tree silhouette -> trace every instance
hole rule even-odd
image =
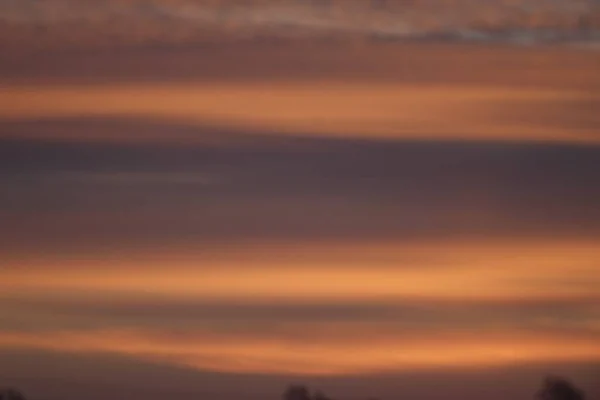
[[[283,400],[311,400],[308,388],[303,385],[297,385],[296,384],[288,386],[283,395]]]
[[[8,388],[4,389],[0,388],[0,400],[26,400],[25,396],[20,392],[15,389],[11,388]]]
[[[313,400],[333,400],[328,396],[323,392],[318,390],[317,390],[314,395],[313,398]]]
[[[538,392],[537,397],[540,400],[584,400],[585,398],[584,393],[564,378],[553,376],[551,376],[546,378],[540,391]]]

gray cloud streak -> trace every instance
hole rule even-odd
[[[122,243],[143,243],[247,237],[263,238],[350,237],[417,237],[453,235],[576,235],[594,237],[600,230],[598,210],[599,197],[597,163],[600,150],[593,146],[459,142],[398,142],[288,138],[230,134],[220,132],[221,142],[199,142],[194,145],[126,144],[65,141],[3,140],[0,150],[0,173],[4,182],[0,203],[4,222],[0,235],[9,246],[31,243],[43,244],[77,237],[84,243],[115,241]],[[97,129],[103,125],[91,119],[88,123],[77,123],[78,129]],[[126,124],[123,129],[158,129],[151,126]],[[177,125],[160,127],[163,132],[178,130]],[[119,130],[119,123],[112,123],[111,130]]]
[[[289,335],[301,334],[308,326],[313,333],[324,327],[346,326],[350,331],[355,328],[385,326],[385,331],[395,331],[397,335],[410,335],[419,332],[473,331],[495,329],[510,329],[539,331],[540,335],[551,332],[568,332],[573,335],[600,336],[600,298],[545,300],[484,301],[480,302],[458,301],[414,300],[382,302],[370,304],[346,302],[333,303],[297,303],[279,304],[264,302],[217,302],[172,300],[161,298],[121,298],[113,296],[87,294],[65,293],[64,297],[32,294],[0,296],[0,326],[9,331],[40,332],[58,330],[87,329],[142,328],[173,331],[194,329],[225,334],[264,335],[280,332]]]

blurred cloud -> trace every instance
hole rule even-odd
[[[349,343],[337,335],[329,340],[323,337],[313,342],[297,342],[255,339],[237,337],[233,338],[196,336],[188,330],[186,334],[157,334],[115,330],[94,332],[45,332],[43,336],[20,333],[3,332],[0,336],[0,346],[15,348],[35,348],[59,351],[92,353],[96,352],[123,354],[137,358],[218,371],[272,373],[329,374],[388,372],[419,368],[436,368],[452,366],[481,366],[486,367],[527,362],[578,361],[595,361],[600,354],[595,338],[581,339],[570,336],[564,338],[548,335],[507,334],[497,331],[492,334],[436,334],[428,338],[421,335],[411,338],[404,338],[381,341],[376,346],[371,339],[365,342],[353,340]]]
[[[315,136],[401,139],[442,140],[450,139],[597,143],[600,139],[596,130],[598,120],[590,107],[587,114],[588,124],[570,124],[568,119],[547,119],[545,113],[530,113],[522,124],[522,110],[527,107],[542,108],[545,102],[572,102],[599,101],[595,96],[577,91],[488,87],[469,88],[449,86],[422,86],[379,84],[294,83],[284,84],[207,84],[194,86],[188,83],[184,85],[129,85],[77,87],[5,87],[0,98],[0,117],[6,119],[65,117],[127,117],[142,118],[152,121],[171,121],[213,126],[223,129],[245,129],[276,132],[280,135],[301,132]]]
[[[11,361],[0,365],[0,374],[12,385],[63,398],[105,398],[106,391],[123,398],[210,397],[256,400],[279,396],[284,377],[301,375],[338,388],[351,399],[359,393],[420,398],[525,398],[539,383],[539,375],[566,368],[591,385],[600,358],[598,292],[599,226],[597,54],[569,49],[386,43],[379,34],[386,22],[361,15],[359,8],[313,14],[315,7],[286,4],[280,8],[224,7],[210,15],[196,2],[63,2],[0,2],[7,36],[22,49],[0,66],[0,221],[0,354]],[[378,40],[331,46],[316,40],[289,46],[255,37],[255,26],[294,30],[331,29],[331,23],[377,32]],[[569,40],[591,34],[588,2],[520,2],[510,7],[532,17],[545,4],[567,13]],[[246,31],[249,41],[174,49],[164,43],[198,43],[184,20],[198,27],[214,16],[234,36]],[[496,32],[498,3],[476,3],[486,9],[485,28],[458,32],[467,36],[535,40],[555,17],[547,15],[526,32]],[[38,46],[47,46],[64,32],[87,47],[74,52],[33,51],[20,34],[32,28],[33,38],[46,31]],[[96,51],[108,31],[113,40],[160,45],[122,51]],[[399,22],[392,36],[408,34],[418,16]]]
[[[539,386],[540,377],[549,370],[571,377],[592,397],[598,390],[595,373],[599,364],[589,363],[566,363],[515,365],[483,369],[459,368],[440,370],[421,370],[390,374],[341,376],[294,376],[282,373],[278,375],[219,373],[134,359],[118,355],[62,353],[14,349],[0,351],[2,358],[11,360],[10,368],[0,364],[0,371],[9,383],[26,388],[31,396],[53,398],[80,398],[84,396],[92,400],[100,400],[116,393],[125,397],[143,396],[152,400],[175,395],[179,398],[187,400],[215,396],[227,399],[260,400],[266,398],[278,398],[287,383],[300,379],[344,398],[365,398],[374,393],[387,398],[401,392],[407,396],[443,400],[450,392],[464,398],[485,398],[499,400],[508,396],[515,398],[529,398]],[[434,380],[436,385],[426,384]]]
[[[15,134],[14,139],[2,139],[0,163],[4,185],[1,191],[3,253],[10,254],[57,253],[67,248],[74,254],[81,250],[161,247],[181,243],[201,245],[212,243],[245,240],[249,235],[256,241],[322,239],[398,240],[455,237],[496,237],[523,236],[595,238],[598,231],[597,147],[593,146],[524,143],[392,141],[287,137],[251,132],[217,131],[180,126],[116,120],[77,120],[6,125],[5,135]],[[138,136],[166,133],[187,135],[190,129],[197,140],[191,143],[139,141],[100,141],[103,132],[129,131]],[[98,136],[94,140],[54,139],[38,140],[17,138],[27,132],[40,135],[57,131],[91,130]]]
[[[43,293],[33,294],[23,291],[1,296],[0,319],[5,330],[35,334],[42,334],[59,330],[90,330],[117,329],[168,330],[174,332],[194,330],[211,335],[300,340],[312,340],[335,331],[343,331],[344,337],[357,339],[364,336],[385,338],[437,332],[471,332],[494,329],[537,332],[541,335],[550,333],[592,337],[600,332],[600,313],[597,296],[564,298],[521,298],[494,300],[486,299],[430,299],[422,298],[386,299],[375,301],[355,299],[325,301],[316,299],[312,301],[301,299],[277,302],[255,299],[241,301],[234,299],[207,300],[197,299],[182,299],[148,294],[144,295],[129,293],[114,294],[107,299],[105,293]]]
[[[536,241],[440,242],[392,242],[371,247],[346,241],[339,245],[345,252],[344,256],[319,251],[319,246],[297,245],[287,249],[269,243],[237,252],[233,243],[228,246],[233,253],[215,251],[207,252],[193,246],[184,254],[182,248],[171,256],[147,249],[136,257],[103,260],[70,259],[64,256],[54,260],[18,258],[15,262],[7,258],[6,267],[2,273],[4,293],[17,293],[24,291],[54,293],[71,292],[84,294],[109,293],[139,295],[150,294],[183,299],[230,300],[333,301],[359,299],[363,301],[410,298],[456,299],[567,298],[585,298],[596,294],[594,282],[598,280],[595,262],[598,257],[598,250],[594,239],[588,241],[542,240]],[[427,254],[434,250],[439,257],[407,265],[402,263],[404,256]],[[372,251],[388,256],[378,259],[369,256]],[[298,259],[293,256],[298,250],[309,255]]]
[[[391,1],[377,3],[355,0],[321,2],[285,1],[195,1],[151,0],[131,2],[118,0],[100,1],[48,0],[42,2],[5,0],[0,3],[2,28],[19,44],[27,43],[31,46],[36,38],[41,40],[48,46],[92,46],[100,44],[115,46],[117,41],[124,43],[189,43],[210,41],[228,36],[247,38],[346,35],[385,39],[433,37],[458,40],[503,41],[528,44],[547,41],[589,41],[597,38],[599,24],[597,5],[591,0],[488,1],[456,0],[449,2],[421,0],[408,3]],[[81,34],[75,37],[67,35],[71,27],[77,27]],[[41,25],[44,35],[38,34]]]

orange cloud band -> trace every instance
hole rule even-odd
[[[415,139],[445,139],[598,143],[600,139],[597,130],[600,122],[595,114],[578,115],[587,108],[569,106],[576,103],[599,101],[588,94],[571,90],[506,88],[498,87],[414,86],[403,84],[382,84],[309,82],[305,83],[255,84],[162,84],[62,87],[49,87],[5,86],[0,95],[0,119],[59,117],[128,117],[164,120],[229,128],[258,130],[283,134],[307,134],[321,136]],[[573,118],[592,121],[586,125],[569,123]],[[123,138],[130,140],[135,133],[122,133]],[[85,133],[79,131],[74,137],[85,138]]]
[[[131,297],[152,295],[172,298],[235,301],[250,299],[254,301],[375,301],[397,299],[455,299],[492,300],[566,298],[586,298],[597,295],[600,278],[596,264],[600,257],[600,249],[595,240],[581,241],[538,240],[534,241],[459,242],[356,244],[279,246],[266,244],[247,247],[228,246],[227,250],[180,249],[178,253],[132,254],[100,259],[7,259],[4,271],[0,271],[0,289],[5,293],[55,293],[75,292],[83,294],[110,293]]]
[[[220,339],[214,336],[182,337],[176,334],[157,335],[142,331],[128,330],[116,331],[54,332],[37,335],[21,333],[0,332],[0,347],[27,348],[77,353],[113,353],[148,360],[188,366],[201,370],[232,372],[308,374],[325,375],[399,371],[409,369],[461,367],[482,367],[541,362],[587,361],[600,359],[600,342],[594,339],[553,336],[540,336],[524,333],[471,333],[447,336],[431,334],[419,337],[372,341],[367,338],[350,341],[342,340],[335,335],[331,337],[317,337],[300,342],[287,339],[249,338]]]

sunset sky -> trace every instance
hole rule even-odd
[[[546,374],[566,375],[594,399],[600,397],[600,254],[600,53],[588,47],[599,20],[593,2],[490,3],[489,8],[458,12],[450,24],[439,20],[449,12],[434,1],[416,2],[403,26],[435,33],[440,25],[454,29],[477,26],[484,20],[496,27],[518,17],[530,40],[538,41],[541,27],[568,35],[572,42],[519,45],[503,36],[489,41],[409,40],[370,40],[374,28],[391,30],[400,1],[368,13],[358,1],[324,12],[292,1],[251,3],[203,1],[85,1],[77,7],[65,0],[42,2],[0,1],[0,179],[0,386],[19,387],[34,400],[165,398],[242,400],[277,399],[287,384],[300,381],[342,400],[379,398],[497,400],[509,398],[529,400]],[[86,27],[85,34],[68,41],[63,34],[78,24]],[[289,19],[302,21],[302,34],[288,35]],[[438,9],[437,19],[426,24],[424,14]],[[42,30],[48,33],[43,43],[31,39]],[[169,26],[186,27],[175,39]],[[122,31],[123,20],[140,23]],[[286,24],[271,22],[286,15]],[[557,21],[558,10],[569,16]]]

